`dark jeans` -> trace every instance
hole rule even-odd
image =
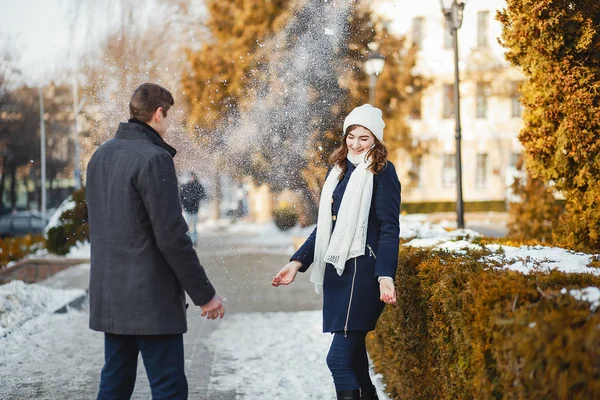
[[[118,335],[105,333],[105,364],[102,370],[98,400],[111,400],[130,399],[135,386],[138,356],[141,351],[142,357],[149,381],[153,399],[188,399],[188,387],[184,369],[183,335],[154,335],[144,336]]]
[[[366,331],[349,331],[346,336],[341,332],[335,332],[334,337],[327,358],[327,363],[333,377],[335,387],[337,391],[356,390],[360,388],[372,388],[372,383],[369,374],[369,366],[365,343]]]

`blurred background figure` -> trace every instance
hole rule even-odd
[[[182,185],[180,193],[184,217],[188,225],[189,233],[195,245],[197,241],[197,234],[198,214],[200,202],[206,199],[207,197],[205,189],[202,184],[198,180],[197,176],[194,172],[190,172],[190,180],[186,183]]]

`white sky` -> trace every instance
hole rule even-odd
[[[68,70],[74,67],[78,58],[84,51],[99,42],[106,34],[119,18],[120,12],[118,5],[120,0],[0,0],[0,51],[5,51],[7,42],[12,51],[15,64],[21,73],[22,81],[29,84],[47,83],[51,80],[65,78]]]
[[[0,44],[3,49],[8,40],[11,48],[14,52],[15,64],[21,72],[24,80],[29,83],[35,83],[46,80],[51,72],[60,67],[69,66],[68,60],[73,58],[70,50],[72,42],[69,37],[70,25],[67,16],[67,6],[64,0],[1,0],[0,13]]]
[[[78,58],[96,47],[109,31],[114,30],[121,22],[123,10],[135,6],[137,21],[142,20],[149,24],[155,18],[161,18],[165,9],[159,9],[157,0],[0,0],[0,51],[4,51],[8,42],[13,53],[16,66],[21,72],[23,81],[30,84],[47,83],[51,80],[68,78],[68,71],[74,69]],[[190,0],[192,4],[200,3],[200,0]]]
[[[57,76],[58,71],[74,66],[77,54],[82,52],[87,46],[91,46],[109,29],[110,23],[115,21],[119,12],[116,0],[0,0],[0,52],[5,49],[6,42],[11,42],[17,67],[21,71],[23,80],[28,83],[46,83]],[[442,18],[438,0],[422,0],[415,3],[404,0],[385,0],[378,3],[384,13],[394,20],[394,27],[403,34],[410,30],[411,20],[414,15],[427,15],[431,17],[439,17],[440,23]],[[465,19],[469,19],[471,13],[475,15],[476,9],[483,7],[494,10],[504,6],[504,0],[480,0],[468,2]],[[84,7],[93,3],[93,16],[86,12],[80,12],[76,30],[73,32],[75,8]],[[96,30],[95,35],[90,34],[88,26],[93,25]],[[139,3],[152,3],[152,0],[140,0]],[[467,29],[463,29],[463,35],[468,35]]]

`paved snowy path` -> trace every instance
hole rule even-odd
[[[190,399],[272,399],[325,400],[334,398],[330,375],[324,360],[331,336],[321,333],[320,311],[304,311],[289,313],[238,313],[215,324],[195,318],[186,337],[186,367],[190,389]],[[48,315],[29,322],[0,342],[0,399],[95,399],[99,373],[102,363],[102,335],[87,329],[88,313],[84,310],[61,315]],[[150,392],[141,360],[133,399],[151,399]]]
[[[225,400],[254,399],[326,400],[335,398],[333,386],[324,358],[332,336],[321,333],[320,302],[306,276],[302,275],[292,287],[274,289],[270,285],[270,278],[287,260],[291,251],[291,238],[283,235],[269,237],[247,234],[202,237],[198,250],[200,257],[216,287],[226,299],[227,316],[221,321],[206,321],[199,316],[199,309],[191,306],[188,311],[189,331],[185,336],[186,364],[191,399],[221,399]],[[85,309],[60,315],[47,315],[31,320],[0,341],[0,399],[95,399],[100,370],[103,363],[103,335],[88,329],[88,313]],[[150,392],[141,359],[133,399],[151,399]],[[84,282],[85,268],[76,268],[71,273],[76,283]],[[70,287],[58,278],[53,287]]]

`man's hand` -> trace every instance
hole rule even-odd
[[[215,295],[209,302],[201,306],[200,305],[202,312],[201,316],[205,316],[209,319],[217,319],[218,317],[223,318],[225,311],[221,299],[218,295]]]
[[[296,260],[289,263],[283,267],[275,277],[273,277],[272,286],[277,287],[281,285],[288,285],[293,282],[299,269],[302,268],[302,263]]]

